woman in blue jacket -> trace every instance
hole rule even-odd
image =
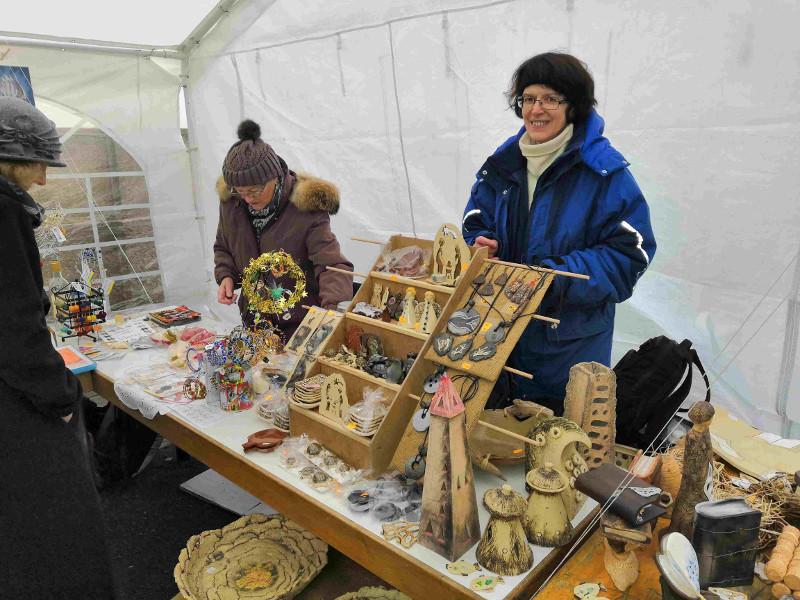
[[[515,70],[507,95],[509,105],[523,121],[522,129],[503,143],[481,166],[464,213],[462,229],[467,243],[487,247],[490,255],[503,260],[589,275],[589,280],[556,276],[538,312],[561,320],[555,328],[542,321],[532,320],[511,356],[508,364],[535,375],[533,380],[513,377],[510,397],[535,400],[561,413],[570,366],[592,360],[609,366],[616,304],[630,297],[636,283],[652,260],[656,247],[647,204],[622,155],[603,136],[604,122],[595,110],[594,82],[584,63],[569,54],[545,53],[526,60]]]

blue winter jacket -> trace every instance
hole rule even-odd
[[[499,241],[498,259],[590,275],[589,281],[556,276],[537,314],[561,319],[556,329],[538,319],[531,322],[512,354],[509,364],[534,375],[533,381],[515,377],[512,392],[514,397],[536,399],[560,411],[570,367],[578,362],[593,361],[609,365],[616,304],[630,297],[636,283],[654,256],[656,245],[646,202],[623,157],[603,135],[604,121],[593,110],[585,122],[575,126],[573,136],[562,155],[538,178],[530,212],[528,207],[527,164],[518,144],[524,128],[501,145],[479,170],[464,214],[462,232],[468,244],[473,244],[476,237],[483,236]]]

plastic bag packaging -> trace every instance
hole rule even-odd
[[[431,254],[430,250],[423,250],[420,246],[413,245],[382,253],[379,264],[376,267],[378,271],[391,273],[410,278],[423,278],[429,276],[428,265],[430,261]]]
[[[374,480],[362,481],[348,489],[346,499],[349,507],[352,511],[367,514],[372,521],[378,523],[384,523],[400,521],[418,522],[420,517],[422,489],[416,482],[407,480],[398,473],[394,473]]]
[[[361,478],[362,472],[348,465],[337,456],[320,444],[310,439],[304,433],[303,435],[285,440],[281,448],[280,460],[283,467],[296,472],[312,488],[322,492],[331,492],[340,495],[345,488]]]
[[[388,412],[388,409],[391,399],[383,388],[377,388],[365,387],[363,391],[363,396],[361,401],[349,407],[349,420],[348,429],[361,436],[366,437],[372,436],[377,430]]]
[[[267,393],[263,394],[263,398],[256,406],[256,412],[259,417],[270,423],[274,424],[274,416],[277,408],[282,405],[287,403],[287,399],[285,393],[275,384]]]

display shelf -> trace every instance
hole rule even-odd
[[[319,357],[318,362],[322,365],[334,371],[340,371],[362,379],[366,382],[381,387],[390,391],[395,394],[401,389],[401,385],[393,383],[381,378],[375,377],[364,371],[324,357]]]
[[[425,334],[415,330],[406,328],[379,320],[348,312],[345,319],[365,324],[373,325],[377,327],[396,334],[404,335],[422,340],[427,340],[430,334]]]

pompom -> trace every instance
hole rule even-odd
[[[261,133],[260,126],[255,122],[249,119],[247,119],[240,123],[237,129],[238,138],[243,141],[246,140],[250,140],[255,141],[259,139]]]

